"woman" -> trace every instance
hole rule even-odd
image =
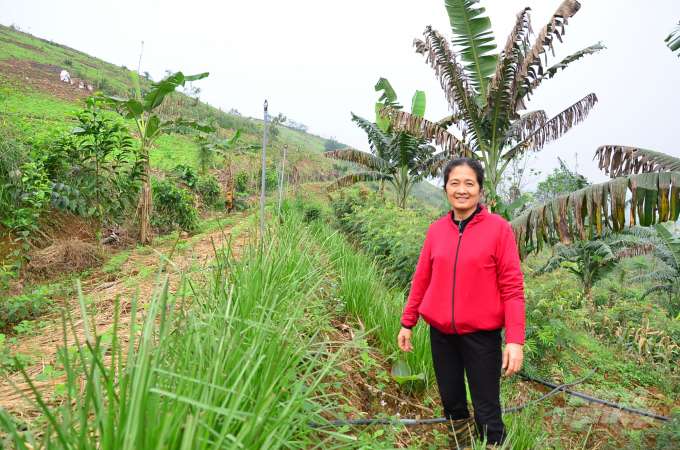
[[[445,194],[452,207],[450,214],[437,220],[429,227],[413,280],[408,302],[402,314],[402,328],[398,336],[399,348],[406,352],[412,351],[411,330],[421,316],[430,326],[431,349],[436,378],[446,417],[451,421],[450,434],[453,448],[465,448],[470,442],[470,425],[476,421],[477,428],[487,440],[488,448],[503,442],[506,431],[501,417],[500,392],[500,376],[503,368],[506,378],[518,371],[523,361],[524,327],[524,305],[523,278],[513,232],[505,220],[487,211],[479,202],[485,172],[480,162],[470,158],[458,158],[448,162],[443,172]],[[465,373],[469,386],[475,417],[471,420],[466,398]],[[506,347],[503,352],[501,330],[505,326]]]

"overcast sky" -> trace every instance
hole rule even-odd
[[[264,98],[268,99],[271,113],[282,113],[309,126],[310,132],[337,139],[358,149],[369,151],[365,135],[350,121],[350,112],[374,120],[375,84],[381,76],[389,79],[403,105],[409,105],[415,89],[424,90],[427,96],[426,119],[437,120],[447,115],[448,107],[442,91],[424,57],[415,53],[411,43],[429,25],[450,36],[450,27],[443,0],[400,1],[354,0],[331,2],[317,0],[259,1],[192,1],[179,8],[167,8],[168,3],[124,0],[68,3],[44,0],[0,0],[0,24],[16,26],[37,36],[53,40],[112,63],[137,69],[140,53],[141,41],[145,41],[141,69],[158,79],[169,69],[187,74],[210,71],[210,77],[197,83],[203,90],[201,99],[225,110],[235,108],[247,116],[261,117]],[[582,9],[569,21],[563,44],[556,43],[556,57],[549,59],[550,66],[566,55],[601,41],[607,49],[578,61],[538,88],[527,110],[545,109],[550,118],[593,91],[600,100],[586,121],[541,151],[534,167],[546,173],[556,166],[558,155],[573,167],[578,152],[579,171],[595,182],[607,179],[591,161],[596,147],[606,144],[636,146],[680,156],[677,134],[680,127],[680,59],[667,48],[663,40],[680,20],[680,0],[582,0]],[[490,17],[498,46],[502,47],[520,9],[530,5],[533,29],[538,32],[562,1],[558,0],[481,0]]]

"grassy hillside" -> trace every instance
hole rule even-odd
[[[0,26],[0,101],[0,117],[21,139],[45,133],[58,127],[67,127],[71,121],[66,114],[78,108],[77,104],[84,97],[98,91],[108,95],[128,97],[133,95],[133,88],[128,70],[71,48],[36,37],[9,27]],[[224,138],[233,136],[238,128],[244,133],[240,142],[244,145],[262,145],[262,122],[228,114],[215,107],[188,97],[182,93],[176,91],[167,98],[159,111],[164,118],[182,117],[208,123],[217,127],[217,136]],[[333,164],[322,157],[325,139],[277,125],[279,136],[270,136],[269,143],[271,159],[277,161],[286,143],[300,169],[311,177],[317,174],[324,174],[330,179]],[[164,171],[178,164],[195,164],[195,155],[197,147],[190,138],[175,135],[161,137],[150,154],[152,166]],[[64,69],[70,72],[74,84],[61,82],[58,75]],[[142,91],[150,88],[151,82],[142,76],[140,80]],[[248,162],[240,158],[236,163],[237,168]],[[81,81],[86,85],[84,89],[78,88]],[[92,87],[92,92],[87,89],[88,84]]]

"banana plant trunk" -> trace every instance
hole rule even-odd
[[[147,158],[144,166],[145,176],[142,185],[142,190],[140,194],[139,213],[140,241],[142,245],[149,245],[152,241],[152,234],[151,230],[150,219],[152,204],[152,189],[150,181],[150,165]]]

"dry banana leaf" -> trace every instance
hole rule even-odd
[[[519,252],[523,258],[528,251],[539,251],[545,244],[552,245],[558,242],[568,244],[576,240],[585,240],[601,234],[605,228],[616,232],[634,225],[649,226],[656,223],[679,220],[680,212],[680,172],[662,172],[631,175],[588,187],[560,197],[548,203],[530,209],[510,223],[514,232]],[[630,201],[630,207],[626,208],[626,201]]]
[[[613,145],[606,145],[598,148],[594,157],[599,159],[598,167],[604,170],[611,178],[615,178],[626,175],[641,173],[680,171],[680,158],[675,157],[659,152],[632,147]]]
[[[451,157],[471,157],[472,153],[466,145],[453,135],[435,123],[418,116],[409,113],[403,110],[398,110],[388,107],[381,107],[380,114],[382,118],[389,117],[391,124],[396,130],[405,132],[417,138],[421,138],[427,142],[435,142]]]
[[[379,172],[370,171],[366,172],[359,172],[347,175],[340,178],[329,184],[326,188],[327,192],[331,192],[340,188],[347,187],[359,182],[372,181],[387,180],[391,179],[391,176]]]

